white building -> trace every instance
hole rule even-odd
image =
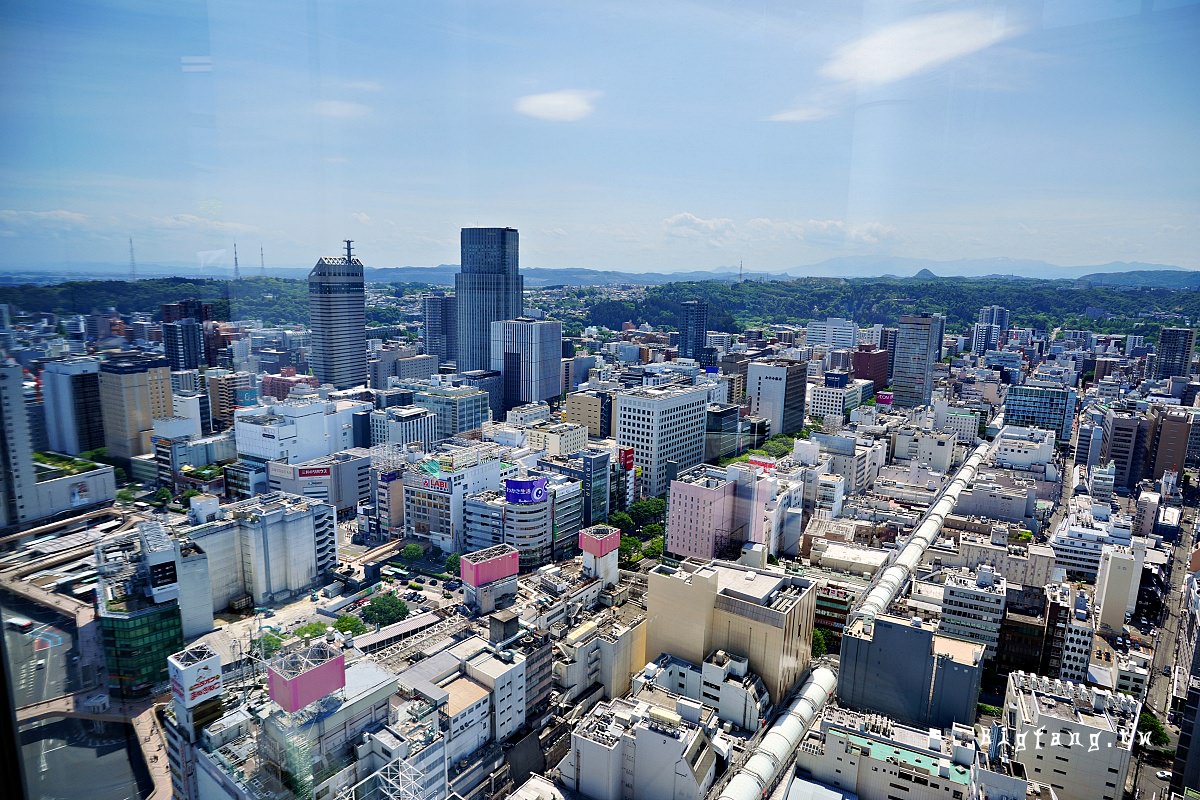
[[[855,348],[858,342],[858,326],[854,321],[838,318],[829,318],[824,320],[812,320],[807,325],[806,344],[810,346],[821,344],[829,345],[834,348],[844,348],[851,349]]]
[[[1140,559],[1133,548],[1117,545],[1106,545],[1102,551],[1096,578],[1096,600],[1099,610],[1099,622],[1115,631],[1122,631],[1128,614],[1135,608],[1144,558],[1144,546],[1141,550]],[[1138,543],[1144,543],[1144,539],[1138,538]]]
[[[293,465],[354,447],[353,419],[356,412],[373,410],[370,403],[346,400],[323,400],[311,397],[291,399],[266,405],[237,409],[235,413],[235,437],[240,457],[260,462],[282,460]]]
[[[642,485],[646,494],[656,496],[666,491],[669,481],[668,462],[673,462],[678,473],[702,461],[707,402],[707,391],[705,387],[669,385],[664,387],[635,389],[617,394],[614,403],[615,437],[619,446],[634,448],[634,464],[642,469]]]
[[[337,564],[336,539],[336,510],[332,505],[280,492],[272,492],[241,502],[213,508],[214,520],[201,524],[175,528],[174,534],[200,549],[207,557],[214,612],[222,612],[246,599],[249,605],[263,605],[295,597],[314,588]]]
[[[1028,778],[1049,784],[1060,800],[1116,800],[1122,797],[1130,764],[1141,702],[1127,695],[1110,695],[1107,691],[1068,681],[1048,678],[1017,671],[1009,675],[1005,701],[1004,724],[1013,759],[1024,765]]]
[[[562,396],[561,360],[562,354],[562,329],[559,321],[542,321],[521,317],[516,319],[495,321],[490,324],[490,369],[501,372],[504,388],[504,407],[509,408],[524,404],[555,400]]]
[[[633,679],[635,696],[644,685],[655,685],[667,691],[682,695],[714,709],[719,719],[748,731],[756,731],[767,718],[771,707],[769,694],[761,679],[750,671],[748,661],[744,658],[719,650],[713,653],[700,665],[664,653],[655,662],[648,664]]]
[[[1006,593],[1006,582],[1004,576],[998,576],[990,566],[980,566],[976,572],[964,571],[950,574],[945,582],[938,634],[985,645],[985,659],[995,658],[999,641],[1000,629],[1004,617]]]
[[[566,787],[592,800],[624,800],[628,798],[671,798],[675,800],[702,800],[715,777],[717,757],[709,738],[715,731],[716,717],[710,712],[705,716],[700,705],[692,701],[681,702],[679,711],[673,711],[643,702],[619,699],[598,704],[572,731],[570,752],[558,765],[560,779]]]
[[[806,415],[808,366],[806,362],[780,358],[776,359],[752,361],[747,367],[746,394],[749,400],[752,414],[769,419],[771,434],[799,432],[805,425]]]
[[[1029,470],[1036,466],[1043,467],[1054,464],[1055,437],[1054,432],[1042,429],[1005,425],[995,438],[992,459],[997,466],[1021,470]]]
[[[430,450],[438,439],[438,415],[424,407],[414,405],[372,410],[370,414],[371,444],[375,446],[386,443],[404,445],[420,443],[424,452]]]

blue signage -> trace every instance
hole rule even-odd
[[[506,481],[505,492],[505,498],[508,503],[523,504],[532,504],[545,501],[547,496],[546,486],[547,478],[538,478],[536,479],[510,479]]]

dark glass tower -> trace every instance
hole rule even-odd
[[[683,320],[680,333],[679,348],[679,357],[690,358],[700,360],[706,343],[708,304],[702,301],[687,301],[682,304],[683,308]]]
[[[518,230],[510,228],[464,228],[461,232],[461,272],[455,276],[455,293],[457,312],[457,334],[458,340],[457,371],[485,370],[490,368],[491,322],[515,319],[523,313],[523,280],[519,274],[519,247]]]
[[[346,242],[346,256],[321,258],[311,270],[308,279],[312,356],[309,362],[313,372],[322,384],[331,384],[339,390],[367,384],[367,361],[365,331],[365,289],[362,261],[352,255],[350,240]]]

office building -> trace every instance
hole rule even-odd
[[[1187,461],[1187,453],[1194,423],[1194,413],[1190,410],[1161,406],[1152,406],[1148,413],[1150,419],[1152,440],[1149,463],[1151,468],[1148,477],[1155,481],[1161,479],[1165,472],[1174,471],[1181,473]],[[46,422],[50,423],[49,414]]]
[[[160,304],[160,312],[163,323],[172,323],[191,318],[199,323],[207,322],[213,320],[213,308],[211,303],[192,298],[173,303]]]
[[[692,300],[682,303],[683,316],[679,339],[679,357],[684,358],[690,358],[699,361],[707,344],[706,338],[708,321],[708,303],[703,301]]]
[[[888,351],[888,384],[890,385],[894,375],[894,371],[898,333],[898,328],[881,328],[880,333],[879,348]]]
[[[579,722],[571,733],[570,750],[557,767],[560,779],[568,789],[589,800],[623,800],[627,798],[672,798],[676,800],[703,800],[716,775],[717,755],[710,737],[716,733],[716,719],[711,710],[681,697],[680,712],[636,700],[617,699],[600,703]]]
[[[521,572],[527,572],[574,554],[579,532],[583,527],[583,496],[581,484],[560,475],[549,475],[545,477],[509,478],[501,491],[490,490],[467,496],[463,506],[462,549],[468,552],[483,550],[499,544],[507,544],[518,549]]]
[[[282,367],[278,374],[263,374],[260,389],[260,395],[263,399],[272,398],[284,401],[297,386],[310,386],[315,389],[320,387],[320,381],[314,375],[298,375],[294,367]]]
[[[400,406],[383,409],[377,409],[370,412],[371,441],[372,446],[388,443],[405,445],[418,443],[422,452],[428,452],[439,439],[437,414],[422,406]]]
[[[838,318],[829,318],[824,320],[813,320],[808,323],[806,334],[806,344],[811,346],[824,344],[834,348],[855,348],[858,343],[858,326],[854,321]]]
[[[438,416],[437,441],[441,441],[464,432],[479,429],[492,418],[489,394],[453,376],[434,376],[426,380],[414,381],[394,381],[393,386],[413,391],[413,405],[427,409]]]
[[[612,436],[612,423],[613,393],[601,390],[571,392],[566,399],[566,421],[582,425],[587,428],[589,437],[603,439]]]
[[[339,520],[353,518],[359,506],[370,504],[372,499],[371,460],[369,449],[354,448],[297,464],[275,461],[267,463],[268,484],[271,490],[307,498],[334,506]]]
[[[984,325],[992,325],[996,327],[1001,335],[1009,329],[1010,325],[1010,313],[1008,309],[995,305],[992,305],[981,308],[978,315],[977,324]]]
[[[204,375],[209,401],[210,412],[214,427],[225,427],[232,423],[237,409],[256,405],[259,397],[256,375],[245,371],[232,371],[218,368],[208,370]]]
[[[660,387],[634,389],[617,394],[614,403],[615,437],[619,446],[633,448],[634,464],[642,469],[641,483],[643,494],[657,496],[665,492],[671,480],[682,471],[699,463],[703,456],[707,401],[707,389],[702,386],[669,385]]]
[[[151,439],[154,419],[172,416],[173,408],[169,361],[164,358],[134,355],[122,355],[102,362],[99,372],[99,389],[106,448],[109,457],[125,461],[133,457],[151,452]]]
[[[24,407],[24,377],[22,367],[15,365],[0,365],[0,529],[27,522],[40,516],[36,496],[36,474],[32,459],[33,450],[29,427],[29,420]]]
[[[934,380],[934,365],[940,360],[945,319],[939,314],[901,315],[896,338],[896,352],[892,376],[893,404],[901,408],[911,408],[930,404]]]
[[[561,364],[562,328],[559,321],[541,321],[523,317],[491,322],[490,357],[490,369],[501,372],[503,384],[503,402],[505,410],[528,403],[557,402],[562,395]]]
[[[1109,406],[1105,411],[1102,423],[1103,439],[1100,463],[1105,464],[1111,462],[1115,465],[1114,488],[1121,493],[1131,491],[1142,478],[1150,455],[1149,450],[1152,440],[1152,433],[1149,418],[1140,413]]]
[[[808,366],[806,362],[789,359],[777,358],[749,362],[746,389],[750,403],[751,413],[769,420],[771,434],[799,432],[805,425]]]
[[[358,443],[355,436],[355,414],[371,412],[371,404],[362,401],[342,400],[321,400],[316,397],[294,399],[238,410],[235,420],[234,429],[239,457],[260,462],[281,461],[290,464],[297,464],[369,443],[369,431],[364,433],[364,440]]]
[[[464,228],[461,232],[461,258],[460,271],[455,277],[455,291],[457,334],[457,370],[485,370],[491,368],[491,324],[497,321],[517,319],[523,312],[523,279],[519,274],[519,235],[515,228]]]
[[[1160,332],[1159,340],[1156,350],[1156,377],[1161,379],[1180,376],[1185,377],[1191,375],[1191,363],[1195,345],[1195,330],[1188,328],[1163,328]]]
[[[46,362],[41,377],[43,399],[46,410],[46,424],[49,449],[55,452],[73,455],[103,447],[105,443],[99,383],[100,360],[92,357],[76,357],[58,361]]]
[[[202,324],[191,318],[187,318],[175,322],[163,323],[162,328],[164,352],[172,370],[193,370],[207,364]]]
[[[442,292],[433,292],[421,297],[422,309],[423,331],[422,339],[425,353],[436,357],[440,363],[453,362],[457,359],[458,338],[457,315],[457,301],[455,295]]]
[[[1075,389],[1029,383],[1010,387],[1004,403],[1004,423],[1008,425],[1037,428],[1053,432],[1058,441],[1065,445],[1071,441],[1075,414],[1076,396]]]
[[[586,448],[568,454],[558,455],[548,455],[538,460],[538,469],[561,475],[581,483],[583,499],[583,526],[589,526],[604,522],[608,518],[610,502],[610,489],[615,481],[610,466],[612,457],[609,451],[601,448]]]
[[[367,384],[365,321],[365,292],[362,261],[352,255],[351,242],[347,240],[345,256],[321,257],[308,275],[310,324],[312,347],[309,365],[321,384],[330,384],[339,390]]]
[[[889,352],[870,344],[859,344],[851,354],[852,371],[854,378],[870,381],[872,385],[873,391],[880,391],[888,387],[889,377],[889,364],[890,356]]]
[[[1024,766],[1027,778],[1049,785],[1059,800],[1117,800],[1124,796],[1127,773],[1131,765],[1141,702],[1129,695],[1115,694],[1079,683],[1019,672],[1009,673],[1005,697],[1005,736],[1010,745],[1013,759]]]
[[[992,567],[981,564],[974,573],[966,570],[949,574],[946,579],[938,630],[939,635],[981,644],[985,646],[984,659],[995,659],[999,642],[1001,624],[1005,615],[1007,583],[1003,575],[997,575]]]
[[[935,625],[916,617],[909,619],[882,614],[876,617],[858,616],[843,629],[839,664],[837,697],[840,703],[853,709],[887,715],[905,724],[930,727],[948,727],[954,723],[972,724],[976,717],[985,645],[940,635]]]
[[[132,532],[104,539],[95,546],[96,605],[105,653],[109,692],[123,698],[142,697],[155,693],[167,685],[168,657],[182,648],[184,641],[175,543],[158,522],[142,522]]]
[[[981,323],[976,323],[972,328],[971,351],[976,354],[980,355],[999,348],[1001,332],[1001,328],[997,325]]]
[[[464,504],[467,496],[499,487],[503,479],[516,476],[513,464],[499,460],[503,450],[494,444],[484,443],[465,446],[441,446],[432,454],[414,462],[406,461],[398,470],[402,484],[404,509],[403,518],[403,535],[429,542],[445,552],[466,552],[464,532]]]
[[[736,563],[713,561],[700,565],[687,560],[678,568],[659,565],[648,574],[647,611],[650,622],[646,656],[652,660],[664,653],[695,663],[702,663],[717,649],[747,660],[749,669],[763,680],[773,702],[778,703],[808,673],[816,602],[815,583],[773,568],[754,570]]]

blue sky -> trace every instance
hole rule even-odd
[[[1071,265],[1133,260],[1200,267],[1200,47],[1200,10],[1195,2],[1025,0],[943,3],[886,0],[809,2],[390,2],[62,2],[0,5],[0,101],[5,143],[0,155],[0,268],[93,262],[127,263],[130,236],[142,263],[228,263],[236,239],[244,266],[257,266],[260,244],[269,265],[306,266],[350,237],[367,265],[456,264],[460,226],[507,225],[521,229],[523,265],[671,271],[745,264],[748,270],[780,270],[837,256],[878,254],[942,260],[1002,256]]]

